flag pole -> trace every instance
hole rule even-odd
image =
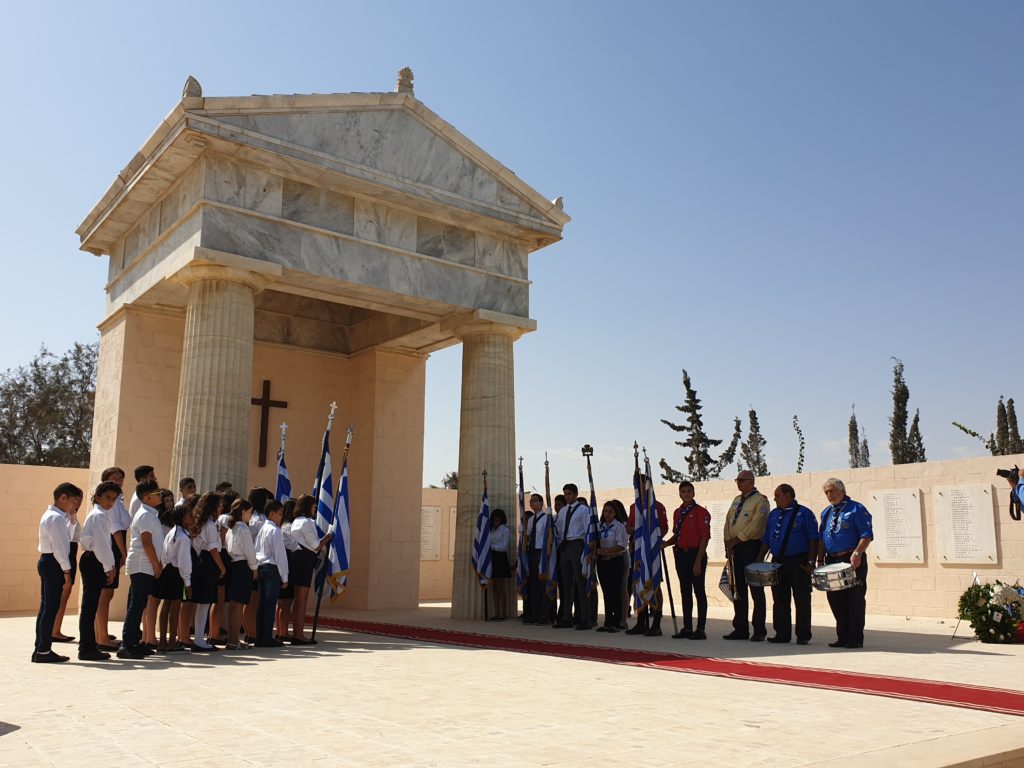
[[[484,585],[484,622],[490,621],[489,616],[488,599],[490,583],[490,578]],[[487,471],[483,470],[482,474],[483,480],[483,488],[485,497],[487,493]],[[490,524],[488,519],[487,523]]]
[[[673,623],[674,633],[678,634],[678,625],[668,568],[667,567],[667,558],[664,551],[659,542],[659,549],[662,565],[662,579],[666,586],[669,598],[670,610]],[[651,475],[651,469],[645,446],[643,452],[645,460],[645,469],[648,479],[648,483],[651,483],[653,489],[653,479]],[[666,532],[660,532],[663,537]],[[656,515],[657,509],[652,511]]]
[[[596,624],[597,618],[598,584],[596,548],[598,547],[596,497],[591,461],[595,449],[589,444],[585,444],[580,451],[586,460],[590,492],[590,516],[588,532],[592,535],[591,543],[585,554],[590,563],[591,575],[593,582],[593,603],[591,609],[591,616],[582,618],[585,623]]]
[[[313,623],[312,622],[311,639],[315,640],[323,595],[323,591],[326,578],[324,578],[319,585]],[[347,434],[345,446],[343,452],[343,460],[342,465],[344,469],[349,453],[354,429],[350,424]],[[327,544],[318,556],[318,561],[320,561],[320,567],[326,567],[326,562],[330,556],[330,548],[333,544],[333,536],[332,541]],[[332,530],[337,536],[337,517],[332,523]],[[341,494],[341,478],[339,478],[339,484],[338,493]],[[337,511],[337,503],[335,507]]]

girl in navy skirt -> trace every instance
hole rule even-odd
[[[198,573],[200,560],[192,541],[191,532],[195,525],[195,517],[200,495],[194,494],[182,503],[182,521],[180,529],[185,536],[188,544],[187,552],[183,554],[188,556],[190,561],[189,569],[191,584]],[[193,601],[193,590],[191,586],[186,586],[179,610],[179,619],[177,633],[177,644],[168,650],[181,651],[188,650],[191,645],[192,626],[195,616],[196,605]],[[183,572],[184,568],[179,564],[179,572]]]
[[[252,505],[247,500],[239,498],[233,502],[229,512],[229,526],[226,538],[227,548],[231,562],[227,597],[229,602],[227,650],[236,650],[246,645],[239,640],[243,609],[248,605],[252,592],[252,585],[256,572],[257,565],[255,549],[249,525],[252,515]]]
[[[294,519],[291,525],[291,537],[298,546],[290,562],[289,583],[294,589],[292,620],[295,634],[291,640],[292,645],[304,645],[315,644],[315,640],[306,639],[303,635],[308,597],[319,552],[331,541],[331,534],[319,536],[315,522],[312,518],[316,507],[316,501],[311,495],[303,495],[298,500],[295,507]]]
[[[289,580],[286,587],[282,587],[280,591],[277,606],[277,640],[288,641],[293,637],[288,634],[288,628],[293,616],[294,583],[290,575],[294,566],[294,552],[299,546],[291,535],[291,527],[294,517],[294,512],[296,505],[296,499],[291,498],[284,503],[281,529],[286,549],[289,569]]]
[[[191,540],[183,528],[192,524],[192,511],[184,506],[173,507],[167,518],[170,528],[164,540],[163,559],[164,568],[158,583],[157,595],[162,602],[159,616],[160,636],[158,652],[175,652],[180,650],[178,636],[180,608],[184,595],[191,592],[192,554]]]
[[[195,637],[191,650],[195,652],[208,652],[214,650],[207,640],[207,634],[211,606],[218,600],[218,580],[227,572],[220,555],[221,544],[215,521],[220,509],[222,498],[219,494],[209,492],[202,495],[198,501],[191,530],[193,550],[197,553],[199,561],[193,573],[192,601],[195,605]]]
[[[494,509],[491,514],[491,529],[489,539],[491,552],[493,592],[494,598],[495,620],[506,620],[508,616],[508,599],[506,582],[512,576],[509,559],[509,551],[511,543],[511,534],[507,524],[507,518],[504,511],[500,509]]]

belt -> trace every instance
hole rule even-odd
[[[838,552],[832,552],[826,553],[826,557],[842,558],[851,555],[855,548],[851,548],[846,550]]]

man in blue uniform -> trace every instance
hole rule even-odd
[[[811,573],[817,555],[819,536],[817,518],[811,510],[797,503],[793,486],[781,483],[774,492],[776,507],[769,514],[759,556],[761,561],[770,550],[773,562],[780,565],[779,584],[772,587],[774,636],[767,639],[771,643],[787,643],[791,641],[792,629],[791,600],[795,604],[797,645],[806,645],[811,637]]]
[[[829,645],[834,648],[862,648],[866,603],[866,580],[868,567],[865,552],[873,539],[872,516],[864,506],[848,497],[843,482],[832,477],[823,484],[823,490],[830,504],[822,513],[820,531],[823,546],[819,549],[818,560],[819,565],[843,562],[849,563],[855,571],[858,581],[857,586],[837,591],[828,591],[826,595],[831,609],[836,620],[837,640]]]

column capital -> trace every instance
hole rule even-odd
[[[484,309],[479,309],[466,312],[454,314],[442,321],[441,325],[442,329],[449,331],[461,340],[473,335],[484,334],[505,336],[515,341],[525,334],[536,330],[537,324],[535,320]]]
[[[175,273],[174,279],[187,287],[201,280],[217,280],[238,283],[248,286],[254,293],[259,293],[278,278],[282,272],[281,266],[272,263],[208,249],[200,247],[196,247],[192,258]]]

